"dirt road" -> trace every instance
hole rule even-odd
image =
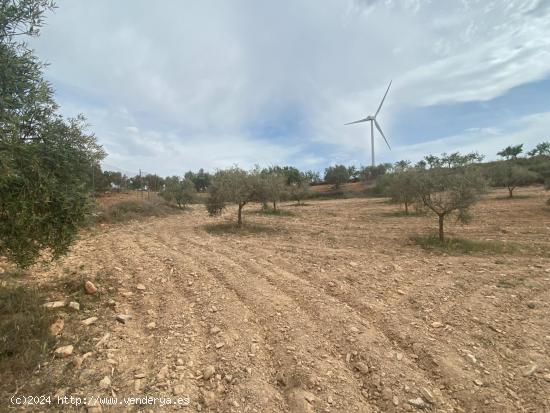
[[[98,302],[71,318],[79,320],[95,315],[100,319],[88,327],[69,323],[59,344],[75,342],[75,354],[93,353],[77,368],[57,359],[39,375],[43,383],[56,374],[64,376],[50,393],[84,395],[189,397],[189,406],[103,406],[102,411],[331,412],[359,412],[428,411],[483,412],[550,411],[550,212],[545,210],[542,189],[525,191],[530,197],[511,201],[496,199],[498,192],[476,207],[476,220],[464,228],[451,223],[448,231],[466,238],[499,240],[519,244],[520,252],[509,255],[449,255],[427,252],[411,242],[408,236],[433,230],[437,222],[430,216],[398,217],[391,214],[398,208],[381,200],[363,199],[313,202],[304,207],[282,206],[292,216],[265,216],[254,213],[258,206],[247,206],[245,221],[256,224],[247,235],[208,231],[205,225],[232,219],[234,210],[227,211],[222,218],[209,218],[199,206],[181,215],[110,227],[85,236],[62,262],[45,271],[50,278],[68,268],[80,268],[81,277],[92,279],[102,292]],[[129,314],[133,318],[124,324],[114,321],[114,314]],[[79,344],[81,334],[92,338]],[[109,333],[103,343],[96,342]]]

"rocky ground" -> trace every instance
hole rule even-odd
[[[250,226],[246,234],[228,233],[204,226],[234,219],[232,208],[220,218],[209,218],[201,205],[180,215],[100,228],[84,235],[67,257],[49,268],[35,268],[30,282],[65,284],[51,293],[50,302],[61,301],[58,305],[57,348],[65,346],[18,389],[18,395],[41,394],[88,397],[88,406],[60,405],[25,407],[26,411],[146,412],[151,411],[273,412],[390,412],[413,411],[463,412],[550,412],[550,212],[544,204],[545,191],[536,188],[517,192],[525,197],[514,200],[499,199],[505,192],[495,192],[475,208],[475,221],[464,227],[449,222],[448,233],[471,239],[489,239],[518,244],[518,252],[502,255],[483,254],[453,255],[425,251],[410,241],[410,236],[436,230],[436,219],[431,215],[405,217],[391,215],[398,207],[376,199],[316,201],[302,207],[282,205],[292,216],[266,216],[255,213],[259,206],[246,206],[245,219]],[[89,395],[115,398],[148,396],[180,398],[186,406],[135,405],[93,406]],[[86,295],[82,287],[87,279],[93,283],[97,291]]]

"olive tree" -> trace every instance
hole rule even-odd
[[[331,166],[325,169],[325,175],[324,179],[326,183],[333,185],[336,190],[343,184],[348,182],[353,171],[350,171],[350,169],[343,165],[334,165],[336,166]]]
[[[284,199],[287,194],[287,178],[281,171],[274,169],[269,170],[264,170],[260,173],[256,172],[258,178],[258,192],[263,194],[262,201],[267,201],[271,203],[273,207],[273,211],[277,212],[277,203]]]
[[[404,205],[405,209],[405,214],[409,214],[409,206],[418,200],[417,181],[418,175],[414,169],[404,169],[387,176],[388,181],[386,189],[386,194],[390,196],[393,201]]]
[[[179,208],[184,208],[188,204],[194,202],[196,195],[196,186],[190,179],[186,178],[182,180],[176,176],[174,176],[165,178],[164,187],[160,194],[164,199],[170,202],[175,201]]]
[[[447,166],[434,166],[430,169],[417,171],[416,188],[417,195],[426,207],[438,216],[439,232],[439,241],[444,242],[444,222],[446,217],[455,212],[458,214],[458,219],[462,222],[467,222],[469,218],[469,209],[485,191],[486,183],[484,178],[477,168],[464,163],[466,159],[461,159],[458,163]],[[432,158],[432,165],[443,165]]]
[[[304,205],[303,200],[307,199],[310,193],[310,186],[308,182],[304,179],[296,183],[291,184],[289,187],[289,195],[291,199],[297,202],[297,205]]]
[[[91,201],[89,195],[91,188],[88,183],[90,172],[105,155],[93,134],[86,132],[86,123],[84,117],[66,120],[58,114],[51,87],[43,78],[43,66],[22,41],[25,35],[36,36],[43,21],[43,14],[54,7],[51,1],[27,0],[23,1],[0,1],[0,224],[0,254],[22,267],[31,265],[47,250],[54,259],[66,252],[76,237],[79,227],[85,224]]]
[[[539,176],[525,167],[511,163],[509,160],[504,162],[499,162],[494,166],[490,172],[491,183],[495,186],[500,187],[506,187],[509,192],[509,198],[513,198],[513,191],[519,186],[523,186],[531,184],[538,180]]]
[[[258,192],[258,175],[256,171],[249,172],[235,166],[224,170],[218,170],[213,176],[208,190],[208,198],[206,202],[206,206],[207,210],[210,215],[217,215],[225,208],[227,204],[236,204],[238,208],[238,213],[237,220],[238,226],[243,226],[242,213],[244,206],[248,203],[259,199]]]

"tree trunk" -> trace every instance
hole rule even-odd
[[[440,214],[439,216],[438,214],[439,222],[439,238],[440,242],[444,242],[444,215]]]
[[[244,205],[244,203],[239,203],[238,212],[238,226],[241,227],[242,225],[242,209]]]
[[[408,214],[408,203],[406,202],[404,203],[405,207],[405,212],[407,216]]]
[[[276,201],[273,201],[273,211],[276,212],[277,210],[276,205]]]
[[[513,198],[513,190],[516,188],[512,188],[508,187],[509,193],[509,198]]]

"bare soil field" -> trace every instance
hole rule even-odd
[[[312,201],[305,206],[282,205],[288,216],[261,215],[257,204],[245,206],[246,231],[228,232],[218,224],[236,220],[235,210],[229,208],[221,218],[209,218],[201,204],[181,214],[98,228],[83,235],[67,257],[48,267],[37,267],[21,282],[54,285],[49,300],[80,301],[81,310],[54,309],[65,322],[56,346],[74,345],[73,354],[67,358],[50,358],[27,382],[17,383],[19,395],[41,394],[87,397],[91,395],[122,398],[126,396],[189,397],[189,406],[131,405],[87,407],[88,412],[206,411],[211,412],[392,412],[411,411],[456,412],[550,412],[550,211],[544,201],[549,195],[540,188],[517,190],[518,200],[499,199],[506,191],[495,191],[474,208],[474,221],[465,227],[450,221],[446,233],[469,239],[513,243],[518,250],[505,254],[476,253],[456,255],[424,250],[409,239],[412,235],[436,232],[435,216],[396,216],[399,207],[380,199],[359,199]],[[83,406],[26,406],[24,411],[87,411]],[[95,295],[86,295],[77,287],[89,279],[99,288]],[[116,314],[131,315],[125,323],[115,321]],[[80,322],[91,317],[99,318],[88,326]]]

